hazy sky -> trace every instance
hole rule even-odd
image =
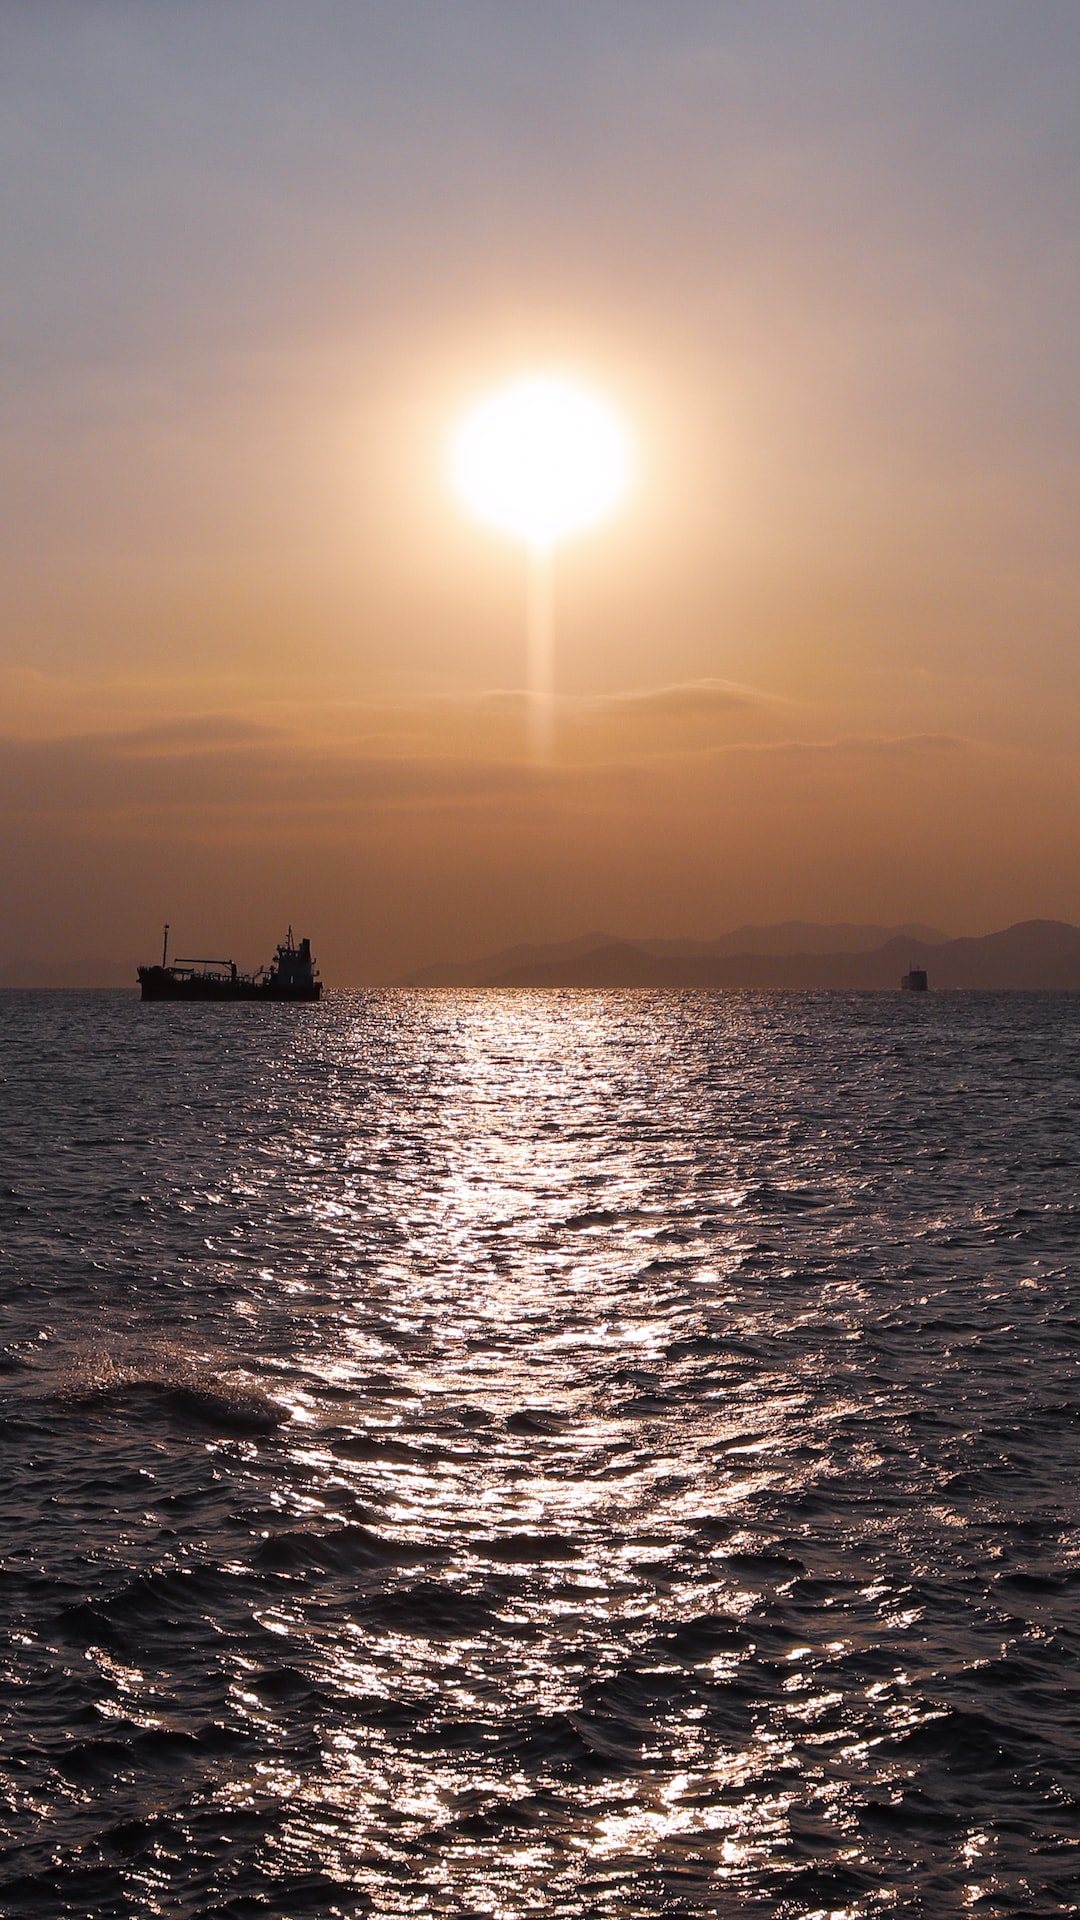
[[[0,760],[4,916],[0,956],[149,958],[169,917],[184,949],[263,959],[288,920],[310,934],[331,982],[378,978],[426,960],[587,931],[708,935],[748,919],[923,919],[961,933],[1035,915],[1080,920],[1078,449],[1080,445],[1080,5],[1066,0],[154,0],[0,0],[0,475],[3,564]],[[618,403],[641,443],[642,483],[626,513],[559,555],[559,755],[546,771],[524,758],[521,554],[464,517],[446,489],[443,448],[463,406],[519,369],[572,371]]]

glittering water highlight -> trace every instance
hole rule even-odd
[[[684,1915],[1071,1914],[1080,1907],[1077,1200],[1075,1181],[1080,1003],[1068,997],[458,993],[331,996],[317,1008],[142,1006],[126,995],[0,995],[0,1232],[5,1844],[0,1911],[12,1915]]]

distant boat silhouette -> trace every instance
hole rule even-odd
[[[295,944],[291,925],[286,940],[278,945],[273,965],[250,974],[240,973],[233,960],[181,959],[168,963],[169,924],[165,924],[161,964],[137,967],[143,1001],[223,1001],[244,1000],[317,1002],[322,989],[307,937]]]
[[[913,992],[926,992],[928,988],[928,976],[926,970],[913,966],[901,979],[901,988]]]

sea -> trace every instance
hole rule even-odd
[[[1055,1916],[1080,1913],[1080,997],[1050,995],[437,992],[332,993],[318,1006],[141,1005],[132,993],[0,993],[0,1710],[0,1913],[15,1920],[162,1915],[188,1920],[369,1916],[599,1920],[694,1917]]]

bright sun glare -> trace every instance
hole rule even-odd
[[[600,397],[561,378],[535,373],[491,394],[466,417],[455,435],[452,448],[452,476],[461,499],[480,518],[542,551],[608,516],[619,504],[631,481],[633,463],[629,436],[614,410]]]

